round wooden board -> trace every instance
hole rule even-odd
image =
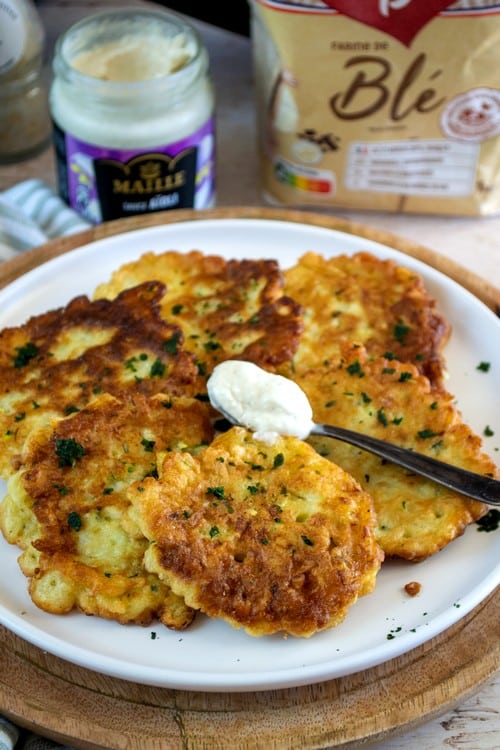
[[[410,652],[371,669],[331,681],[293,689],[243,693],[206,693],[164,689],[131,683],[81,668],[37,648],[0,626],[0,711],[20,725],[77,748],[134,750],[155,749],[225,750],[230,748],[278,750],[337,748],[347,750],[369,745],[439,716],[470,696],[498,671],[500,634],[500,593],[496,591],[454,626]],[[425,262],[453,278],[500,314],[500,290],[431,250],[387,233],[328,216],[284,209],[232,208],[199,212],[191,211],[166,212],[110,222],[69,238],[59,239],[0,265],[0,288],[43,262],[96,239],[147,226],[212,218],[250,218],[300,222],[323,226],[381,242]]]

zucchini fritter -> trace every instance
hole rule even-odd
[[[7,495],[0,506],[0,527],[6,539],[24,549],[20,562],[22,570],[30,579],[29,592],[36,605],[48,612],[62,614],[78,607],[83,612],[128,623],[148,624],[155,616],[170,627],[180,629],[191,622],[194,612],[155,575],[143,569],[143,555],[148,543],[130,517],[126,490],[131,483],[156,473],[156,451],[195,450],[213,438],[208,405],[187,397],[172,398],[164,393],[149,397],[139,394],[125,396],[120,400],[105,394],[77,413],[63,419],[54,419],[51,424],[31,434],[25,446],[22,467],[9,481]]]
[[[149,282],[124,292],[112,301],[102,299],[91,302],[84,296],[73,299],[67,306],[33,317],[21,326],[4,329],[0,334],[0,476],[7,478],[17,467],[23,444],[32,429],[47,423],[50,417],[67,415],[82,408],[100,393],[106,392],[119,396],[126,391],[153,394],[158,392],[192,396],[205,391],[205,380],[201,377],[193,355],[182,349],[182,333],[176,325],[167,323],[160,318],[159,304],[165,287],[157,282]]]
[[[370,496],[345,472],[320,456],[306,443],[295,438],[280,438],[272,445],[255,440],[249,431],[234,426],[198,455],[168,454],[161,465],[159,480],[147,479],[131,487],[129,492],[138,525],[151,544],[145,554],[145,568],[157,575],[191,606],[212,617],[220,618],[256,637],[279,632],[304,637],[339,624],[357,598],[372,591],[383,556],[374,538],[375,520]]]
[[[333,424],[373,436],[477,473],[495,476],[495,464],[481,451],[482,441],[464,422],[449,392],[432,389],[429,382],[414,366],[391,359],[369,357],[362,345],[345,345],[337,363],[293,377],[310,399],[315,421]],[[308,440],[321,454],[329,458],[353,476],[373,498],[377,519],[376,538],[387,556],[418,560],[432,555],[462,533],[467,525],[481,517],[488,510],[486,506],[353,446],[331,439],[311,436]]]
[[[283,296],[283,277],[276,260],[226,260],[220,256],[203,254],[194,250],[188,253],[169,251],[161,254],[147,253],[137,260],[122,266],[113,274],[109,282],[101,284],[94,295],[111,298],[124,289],[150,279],[157,279],[167,286],[161,303],[163,319],[179,324],[183,332],[185,348],[194,353],[200,365],[208,376],[216,364],[230,358],[250,360],[268,370],[290,360],[296,350],[302,327],[300,306],[290,298]]]
[[[341,341],[358,341],[363,343],[371,355],[383,356],[389,351],[399,360],[412,363],[436,385],[442,384],[444,366],[441,351],[449,335],[449,326],[436,309],[435,302],[426,291],[421,277],[413,271],[399,266],[390,260],[381,260],[366,252],[358,252],[352,256],[342,255],[326,259],[309,251],[291,268],[285,271],[285,292],[303,306],[304,329],[297,352],[293,359],[293,371],[300,372],[320,366],[327,360],[338,358]]]

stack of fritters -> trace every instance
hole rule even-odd
[[[481,451],[481,442],[463,422],[444,386],[443,346],[450,332],[417,274],[366,253],[329,258],[307,253],[283,275],[276,261],[228,261],[218,256],[170,251],[157,255],[149,253],[123,266],[96,289],[93,302],[83,297],[0,334],[0,475],[8,481],[8,493],[0,507],[0,528],[7,540],[24,550],[19,560],[35,604],[56,614],[76,609],[123,622],[147,623],[154,617],[177,630],[189,624],[198,609],[255,635],[283,632],[303,637],[338,624],[358,597],[371,592],[384,554],[417,561],[437,551],[485,512],[485,507],[351,446],[333,440],[281,438],[272,446],[255,440],[248,431],[237,427],[214,438],[215,413],[207,402],[206,381],[216,364],[229,358],[245,359],[294,379],[309,396],[316,421],[329,422],[382,438],[482,474],[496,474],[494,465]]]
[[[269,365],[284,363],[294,353],[302,325],[298,306],[283,297],[282,278],[275,262],[228,262],[219,257],[202,260],[201,254],[167,253],[163,259],[174,296],[183,292],[181,301],[166,307],[166,287],[161,281],[153,280],[146,262],[146,273],[111,299],[78,297],[64,307],[32,318],[22,325],[0,333],[0,433],[3,439],[0,474],[9,481],[9,492],[0,507],[0,527],[7,540],[22,547],[21,568],[30,579],[30,594],[37,605],[50,612],[64,613],[74,608],[123,622],[145,623],[157,616],[170,627],[182,628],[192,619],[193,611],[153,574],[144,570],[143,555],[147,541],[130,521],[125,491],[130,484],[156,472],[157,452],[195,450],[211,441],[213,412],[206,399],[206,374],[221,356],[241,355]],[[182,330],[178,324],[183,309],[186,315]],[[189,336],[191,352],[185,346],[185,330]]]

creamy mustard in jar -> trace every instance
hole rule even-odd
[[[209,208],[215,201],[214,93],[208,70],[208,55],[196,31],[177,16],[163,10],[131,9],[100,13],[77,23],[58,40],[54,58],[54,79],[50,94],[60,194],[69,205],[93,223],[155,211],[182,208]]]

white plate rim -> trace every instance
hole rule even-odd
[[[328,663],[320,668],[317,664],[288,670],[272,670],[268,673],[232,673],[208,674],[204,672],[193,672],[182,674],[143,666],[139,674],[131,672],[130,665],[102,655],[95,655],[75,646],[71,647],[8,611],[0,600],[0,621],[18,635],[62,658],[92,669],[125,679],[168,687],[213,691],[242,691],[297,686],[334,678],[368,668],[401,655],[440,633],[473,609],[497,586],[500,579],[500,561],[473,591],[460,602],[460,613],[447,610],[436,616],[416,633],[404,633],[356,658],[351,657],[346,665],[338,658],[335,665]],[[15,301],[24,288],[68,270],[88,255],[92,256],[105,249],[119,250],[125,244],[147,240],[140,252],[146,251],[152,240],[162,242],[171,234],[189,234],[194,228],[196,237],[205,231],[244,232],[257,229],[264,231],[305,232],[312,240],[327,234],[329,238],[360,249],[384,254],[419,272],[438,289],[444,284],[460,297],[460,301],[476,310],[493,326],[498,323],[493,313],[469,292],[437,270],[417,259],[379,242],[322,226],[272,219],[238,218],[217,218],[175,223],[142,228],[96,240],[50,260],[25,274],[0,291],[3,310]],[[304,247],[304,251],[315,247]]]

